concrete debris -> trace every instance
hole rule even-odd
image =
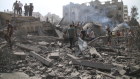
[[[23,52],[14,52],[14,55],[18,58],[23,60],[24,58],[25,60],[26,54]]]
[[[100,36],[100,35],[99,32],[95,32],[95,36],[99,36],[94,39],[90,41],[85,39],[83,40],[81,39],[81,35],[75,39],[74,40],[74,44],[71,49],[69,47],[68,40],[64,38],[63,37],[64,32],[67,27],[63,27],[60,24],[59,27],[54,27],[57,26],[53,24],[48,22],[40,22],[40,20],[36,18],[32,17],[27,17],[19,16],[11,18],[13,16],[5,14],[2,18],[6,18],[13,19],[10,21],[14,21],[14,25],[18,30],[13,34],[12,39],[12,48],[10,48],[8,43],[3,39],[3,28],[0,27],[0,79],[20,79],[19,77],[26,79],[138,79],[140,76],[140,57],[139,59],[140,54],[135,45],[131,46],[131,47],[127,44],[128,40],[123,36],[116,38],[114,35],[112,38],[112,43],[111,45],[107,45],[107,36]],[[87,28],[94,28],[89,30],[94,30],[98,29],[103,25],[99,25],[92,23],[91,24],[93,25],[89,26],[89,25],[84,27],[85,31]],[[127,51],[125,51],[125,49],[129,49],[131,48],[131,50]],[[122,41],[118,41],[119,38]],[[85,38],[87,37],[88,39],[88,34]],[[102,30],[98,30],[98,31],[102,31],[103,29]],[[1,24],[3,25],[3,21]],[[1,17],[0,20],[1,22]]]
[[[38,42],[39,45],[44,45],[44,46],[48,44],[47,42],[43,41],[42,42]]]
[[[91,48],[90,50],[90,54],[93,55],[97,55],[97,56],[102,58],[102,56],[97,52],[95,48]]]
[[[96,72],[103,75],[107,76],[113,79],[116,79],[115,76],[113,76],[109,74],[102,72],[97,70]],[[101,78],[101,75],[97,75],[96,77]]]
[[[53,52],[55,53],[50,53],[50,54],[49,58],[52,59],[59,59],[60,57],[59,56],[59,52]]]
[[[78,41],[78,45],[80,50],[83,51],[87,48],[87,44],[85,40],[84,42],[79,36]]]
[[[37,59],[44,64],[48,66],[52,65],[51,64],[51,62],[38,54],[33,51],[32,50],[29,54]]]
[[[95,68],[99,69],[108,70],[112,70],[110,69],[115,67],[114,66],[110,64],[104,63],[96,62],[85,60],[79,60],[81,59],[77,60],[78,58],[69,54],[66,54],[72,59],[73,63],[73,64],[86,66]]]
[[[63,37],[63,32],[60,31],[56,29],[55,30],[59,38],[62,39]]]
[[[42,78],[34,77],[30,77],[26,74],[22,72],[15,72],[11,73],[0,73],[0,78],[3,79],[40,79]]]
[[[40,48],[33,46],[26,45],[17,43],[16,45],[20,47],[29,51],[41,52],[40,51],[42,50]]]

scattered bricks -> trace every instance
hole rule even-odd
[[[59,59],[60,57],[59,56],[59,52],[54,52],[56,53],[50,53],[50,54],[49,58],[52,59]]]
[[[23,52],[14,52],[14,54],[18,60],[19,59],[24,60],[26,56],[27,55]]]

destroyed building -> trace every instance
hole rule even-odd
[[[115,17],[117,16],[108,15],[104,13],[99,13],[100,9],[106,9],[102,6],[108,6],[105,8],[110,8],[114,6],[118,2],[118,5],[122,4],[120,1],[120,4],[117,0],[112,0],[112,3],[106,2],[104,5],[100,3],[101,2],[97,0],[95,1],[91,1],[89,6],[82,4],[76,4],[83,8],[79,9],[75,7],[74,11],[84,11],[81,13],[73,13],[75,17],[72,15],[71,19],[64,18],[58,23],[58,27],[49,21],[45,22],[41,22],[39,18],[31,17],[19,16],[13,17],[13,14],[5,13],[0,11],[0,79],[37,79],[140,79],[140,54],[135,45],[133,44],[129,47],[127,43],[127,38],[123,37],[119,37],[119,44],[118,41],[118,37],[112,36],[112,46],[107,45],[107,37],[104,32],[100,23],[104,22],[113,21],[108,17]],[[96,38],[92,41],[88,41],[82,40],[79,36],[74,46],[71,50],[69,47],[69,43],[65,43],[64,41],[62,28],[66,28],[60,25],[62,21],[67,21],[72,20],[70,21],[78,22],[80,18],[84,22],[91,22],[83,25],[83,29],[92,28],[95,34]],[[15,29],[12,37],[13,49],[10,49],[6,41],[2,36],[3,28],[5,28],[5,20],[10,19]],[[124,22],[115,28],[119,28],[124,27]],[[96,13],[91,15],[96,17],[90,18],[90,12]],[[85,11],[89,16],[85,18]],[[108,9],[112,12],[114,9]],[[101,20],[101,17],[104,17],[104,20]],[[120,7],[119,10],[123,10]],[[128,13],[124,13],[123,16]],[[113,6],[108,7],[112,4]],[[89,10],[91,9],[96,11]],[[124,11],[128,12],[125,9]],[[107,10],[102,10],[105,11]]]
[[[128,18],[128,10],[126,4],[125,7],[122,1],[120,2],[117,1],[119,0],[106,1],[104,4],[98,0],[94,0],[96,1],[93,1],[81,4],[75,4],[71,2],[70,4],[63,6],[63,16],[66,23],[71,23],[72,21],[77,22],[81,22],[85,23],[90,22],[98,22],[103,24],[109,22],[113,21],[114,22],[119,22],[128,21],[127,16]]]

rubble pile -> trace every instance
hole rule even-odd
[[[110,46],[106,45],[106,37],[98,37],[92,41],[88,42],[86,42],[80,39],[78,39],[78,43],[71,49],[69,47],[69,43],[64,43],[62,38],[62,35],[59,30],[55,29],[56,32],[59,37],[49,36],[45,36],[41,35],[39,36],[30,34],[26,34],[20,35],[23,37],[17,37],[15,33],[13,37],[12,36],[13,45],[12,49],[10,49],[7,43],[4,39],[0,39],[0,72],[23,72],[27,74],[27,75],[31,77],[38,76],[42,79],[138,79],[140,76],[140,64],[139,60],[140,60],[139,56],[140,56],[139,52],[133,48],[132,47],[132,51],[126,51],[126,49],[124,41],[121,41],[119,45],[118,45],[114,42],[112,46]]]
[[[62,44],[55,39],[57,41],[55,42],[51,41],[53,40],[47,41],[40,41],[41,39],[42,38],[34,40],[27,39],[31,43],[20,42],[16,42],[13,47],[13,50],[7,49],[1,45],[2,53],[1,58],[5,64],[4,65],[0,64],[2,69],[7,69],[2,67],[6,67],[9,68],[9,70],[19,72],[23,72],[27,74],[31,77],[37,75],[45,79],[56,79],[54,78],[63,79],[103,79],[101,78],[110,79],[115,79],[118,77],[122,78],[124,77],[128,79],[130,78],[129,73],[136,71],[139,69],[139,62],[135,60],[139,58],[136,55],[135,57],[136,53],[121,52],[121,53],[120,57],[117,52],[110,51],[109,49],[114,49],[110,47],[107,51],[107,48],[104,46],[100,47],[101,49],[99,50],[99,46],[94,48],[95,47],[88,46],[87,49],[82,52],[83,53],[77,53],[79,52],[75,46],[72,50],[68,48],[69,44]],[[17,59],[13,61],[13,58]],[[10,60],[11,62],[7,61]],[[9,57],[12,56],[14,56],[13,57]],[[100,50],[103,49],[105,50]],[[130,68],[131,70],[128,69]],[[8,73],[8,69],[7,70]]]

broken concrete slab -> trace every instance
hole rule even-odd
[[[111,64],[103,63],[99,62],[95,62],[86,60],[81,60],[80,65],[91,67],[98,68],[96,69],[109,70],[110,72],[111,68],[113,68],[115,67]],[[76,64],[76,63],[75,62],[75,64]]]
[[[95,48],[101,51],[114,52],[115,52],[117,51],[112,48],[102,47],[97,47]]]
[[[59,31],[60,30],[55,29],[55,31],[60,39],[64,38],[63,37],[63,32]]]
[[[92,55],[96,55],[100,57],[101,59],[102,57],[97,51],[94,47],[90,49],[90,54]]]
[[[128,75],[133,76],[135,76],[140,77],[140,67],[139,69],[129,73]]]
[[[95,42],[100,39],[104,39],[108,37],[106,36],[100,36],[96,38],[88,43],[88,45],[89,45],[94,42]]]
[[[42,63],[48,66],[49,66],[53,63],[49,62],[51,61],[41,56],[33,51],[32,50],[29,54],[34,57]]]
[[[53,48],[55,46],[55,42],[51,42],[50,44]]]
[[[112,79],[116,79],[116,77],[106,73],[96,70],[96,72],[106,76],[111,78]]]
[[[81,74],[77,71],[75,71],[71,73],[71,76],[74,77],[79,75]]]
[[[82,40],[79,36],[78,40],[78,44],[80,51],[84,51],[87,47],[88,46],[86,41]]]
[[[4,44],[0,46],[0,49],[4,48],[6,45],[7,44]]]
[[[0,79],[42,79],[38,77],[30,77],[26,74],[22,72],[14,72],[12,73],[0,73]]]
[[[23,44],[17,43],[18,44],[15,44],[21,48],[31,51],[40,52],[42,50],[36,46],[31,46]]]
[[[104,70],[108,70],[111,71],[111,69],[115,67],[114,65],[105,63],[97,62],[95,62],[87,60],[81,60],[74,56],[69,54],[66,55],[69,56],[72,60],[73,64],[77,65],[81,65],[95,68]],[[77,61],[77,59],[78,59],[78,60]]]
[[[44,39],[47,43],[48,42],[61,41],[63,41],[63,39],[57,37],[51,36],[29,36],[28,39],[31,40],[33,39],[37,41],[44,41]]]
[[[49,56],[50,59],[59,59],[60,57],[59,56],[59,52],[53,52],[55,53],[50,53]]]
[[[38,42],[39,45],[44,45],[45,47],[48,43],[44,41]]]
[[[14,54],[17,58],[18,59],[25,59],[26,55],[24,52],[14,52]]]

